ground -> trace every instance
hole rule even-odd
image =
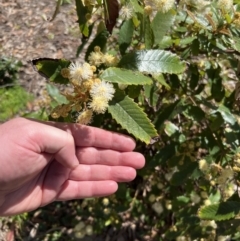
[[[29,92],[33,93],[37,96],[41,94],[41,91],[45,84],[45,79],[34,71],[29,61],[36,58],[46,57],[53,58],[66,58],[71,60],[75,59],[77,49],[81,42],[76,13],[74,4],[63,4],[60,9],[59,13],[53,21],[50,21],[54,13],[56,1],[40,0],[42,1],[30,0],[0,0],[0,48],[1,56],[5,56],[20,60],[23,64],[20,74],[20,82]]]

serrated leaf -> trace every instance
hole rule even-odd
[[[53,82],[57,83],[64,84],[68,83],[70,81],[68,79],[63,77],[61,73],[61,70],[64,68],[68,68],[71,62],[68,60],[64,59],[60,59],[42,58],[38,58],[40,59],[36,59],[32,60],[32,63],[35,69],[39,74]]]
[[[172,26],[175,18],[175,15],[173,11],[169,11],[165,13],[159,12],[157,13],[152,22],[152,24],[151,24],[154,36],[154,42],[155,44],[159,44],[162,39],[167,32]]]
[[[233,201],[229,201],[227,202],[219,203],[201,207],[198,213],[198,216],[202,219],[212,220],[219,221],[227,220],[235,217],[240,211],[240,202]]]
[[[105,81],[121,84],[132,85],[148,85],[152,84],[152,79],[140,73],[140,72],[128,70],[126,69],[122,69],[114,67],[111,67],[107,69],[101,74],[100,78]]]
[[[109,112],[116,121],[125,129],[131,134],[132,134],[138,139],[148,144],[150,143],[151,138],[157,136],[157,133],[153,125],[146,115],[136,103],[131,99],[127,96],[126,96],[120,91],[118,91],[115,95],[114,99],[113,99],[109,105],[108,110]]]
[[[119,64],[119,67],[134,70],[151,74],[166,73],[172,74],[176,74],[184,72],[186,67],[185,63],[181,61],[180,60],[178,56],[168,51],[162,50],[140,50],[142,51],[137,51],[126,55],[122,58]]]

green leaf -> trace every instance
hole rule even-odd
[[[198,39],[194,39],[190,47],[193,55],[196,56],[199,54],[200,44],[199,40]]]
[[[58,104],[67,104],[68,102],[65,96],[62,95],[57,87],[53,85],[47,84],[46,87],[49,94]]]
[[[153,33],[151,28],[151,24],[149,16],[144,15],[143,21],[144,23],[144,28],[143,32],[144,34],[144,38],[145,48],[147,49],[151,49],[154,41],[153,37],[154,39]]]
[[[235,116],[234,116],[228,108],[223,105],[219,105],[219,107],[217,111],[220,113],[221,113],[222,116],[225,121],[230,124],[233,125],[235,124],[236,120]]]
[[[191,44],[192,44],[192,43],[196,38],[196,36],[192,37],[188,37],[181,39],[180,40],[179,46],[180,45],[181,46],[185,46]]]
[[[198,66],[196,65],[190,65],[189,68],[191,75],[190,80],[189,87],[193,90],[198,86],[200,77],[198,69]]]
[[[198,122],[202,121],[203,118],[204,120],[205,114],[205,113],[200,107],[191,105],[188,105],[185,111],[184,110],[184,115]]]
[[[189,197],[183,196],[180,196],[176,197],[177,201],[181,203],[188,203],[190,201]]]
[[[133,6],[134,12],[140,13],[143,14],[143,8],[139,5],[138,0],[130,0],[131,5]]]
[[[227,220],[233,218],[240,213],[240,202],[233,201],[229,201],[227,202],[219,203],[201,207],[198,213],[198,216],[202,219],[212,220],[219,221]]]
[[[82,1],[80,0],[75,0],[76,4],[76,7],[78,19],[79,27],[81,31],[82,34],[87,37],[89,34],[88,28],[87,21],[86,17],[85,17],[88,12],[89,14],[89,10],[88,7],[84,6]]]
[[[111,102],[108,108],[109,113],[111,113],[112,117],[125,129],[130,133],[134,135],[135,137],[148,144],[150,143],[151,138],[157,136],[157,133],[153,125],[146,115],[133,100],[126,96],[120,91],[118,91],[115,95],[114,99]]]
[[[219,190],[215,190],[217,191],[215,193],[211,193],[211,194],[208,199],[209,199],[209,201],[213,204],[219,202],[221,198],[221,194]]]
[[[234,43],[232,46],[236,51],[240,52],[240,38],[238,37],[234,37],[232,38]]]
[[[166,13],[158,12],[154,18],[151,25],[152,25],[152,28],[154,36],[154,42],[155,44],[159,44],[162,40],[164,36],[167,32],[172,26],[175,18],[175,12],[171,11],[169,11]]]
[[[160,49],[164,49],[171,48],[172,44],[173,46],[174,40],[169,36],[164,36],[162,40],[158,45]]]
[[[174,73],[176,74],[184,72],[186,66],[184,62],[181,62],[178,56],[168,51],[160,50],[140,50],[142,51],[137,51],[126,55],[122,58],[119,64],[119,67],[134,70],[151,74],[164,73],[170,73],[170,74]]]
[[[69,60],[63,59],[56,59],[44,58],[40,58],[38,59],[32,60],[32,63],[35,69],[39,74],[53,82],[62,84],[66,84],[70,81],[68,79],[63,77],[61,73],[61,70],[64,68],[68,68],[71,62]]]
[[[179,131],[179,129],[176,125],[169,121],[167,121],[166,120],[164,129],[165,133],[169,136],[173,136],[172,135]]]
[[[155,124],[155,125],[157,129],[160,129],[166,120],[171,120],[174,116],[180,112],[181,112],[182,103],[181,100],[177,100],[177,101],[166,106],[166,108],[162,109],[161,112],[160,111],[156,117]]]
[[[80,57],[79,56],[88,42],[89,41],[89,37],[91,36],[94,25],[94,23],[89,26],[89,30],[88,30],[89,32],[88,37],[87,37],[83,35],[82,34],[81,43],[77,50],[76,57]]]
[[[146,98],[146,100],[149,105],[150,106],[154,108],[156,108],[159,98],[159,91],[158,87],[154,84],[152,85],[145,85],[144,88],[144,95]]]
[[[119,45],[119,48],[122,55],[123,55],[131,43],[134,31],[134,25],[132,20],[131,19],[124,21],[124,22],[120,29],[118,41]]]
[[[138,97],[139,97],[140,93],[141,93],[142,87],[141,85],[129,85],[127,88],[127,93],[130,98],[134,99]]]
[[[114,67],[111,67],[107,69],[101,74],[100,78],[105,81],[121,84],[132,85],[148,85],[152,84],[152,79],[148,77],[147,77],[139,72],[135,71],[128,70],[126,69],[122,69]]]
[[[178,172],[176,172],[174,173],[170,182],[171,184],[175,186],[179,186],[183,184],[184,184],[184,183],[191,175],[196,169],[198,166],[199,165],[195,162],[190,163],[185,169],[184,169]]]
[[[159,74],[161,75],[154,75],[153,78],[162,85],[165,86],[166,89],[168,90],[172,89],[171,88],[167,82],[166,81],[163,74]]]
[[[192,162],[191,158],[187,155],[183,153],[179,154],[181,155],[176,155],[169,159],[167,163],[169,167],[173,167],[177,166],[177,167],[180,172],[186,169],[190,164],[191,166],[193,162]]]

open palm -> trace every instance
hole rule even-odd
[[[144,157],[138,153],[132,152],[135,146],[134,141],[128,137],[96,128],[72,124],[48,122],[44,123],[34,121],[21,118],[17,118],[6,123],[0,126],[0,215],[11,215],[32,210],[45,205],[54,201],[76,199],[88,197],[103,196],[113,194],[117,189],[117,182],[132,181],[135,177],[136,173],[135,169],[143,167],[144,163]]]

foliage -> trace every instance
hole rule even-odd
[[[77,207],[78,216],[86,217],[94,215],[94,219],[87,220],[100,232],[109,225],[120,227],[123,222],[129,222],[135,225],[137,239],[142,240],[212,240],[217,240],[223,236],[236,241],[240,235],[238,218],[240,202],[238,195],[239,190],[240,156],[239,146],[240,136],[239,94],[240,86],[238,79],[239,72],[240,32],[240,1],[193,1],[189,0],[173,1],[149,0],[142,1],[130,0],[122,0],[120,6],[116,0],[76,1],[79,28],[84,38],[77,54],[88,44],[85,59],[85,66],[72,63],[68,66],[54,65],[53,73],[48,74],[48,63],[41,60],[41,71],[54,82],[59,82],[64,77],[72,88],[73,93],[63,93],[69,102],[54,109],[51,117],[64,121],[79,121],[83,111],[93,110],[93,83],[107,82],[115,89],[112,97],[106,102],[108,112],[102,111],[94,112],[94,119],[89,118],[93,125],[110,130],[126,133],[126,130],[138,139],[137,150],[145,155],[147,162],[146,167],[138,172],[136,180],[128,186],[121,184],[117,193],[107,199],[97,199],[85,200]],[[103,19],[96,23],[96,14]],[[112,36],[106,33],[112,31]],[[92,30],[98,25],[96,31]]]
[[[0,103],[1,101],[0,110],[0,121],[5,121],[10,118],[12,118],[17,114],[23,114],[23,112],[26,108],[26,104],[33,98],[26,91],[25,89],[19,86],[13,86],[15,87],[7,88],[0,88]]]
[[[0,60],[0,86],[2,85],[13,84],[13,83],[17,78],[17,73],[19,69],[22,65],[20,61],[10,59],[10,58],[5,57],[1,57]]]

